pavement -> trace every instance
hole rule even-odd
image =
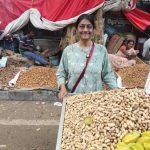
[[[56,101],[58,98],[58,90],[47,90],[40,89],[36,90],[10,90],[6,91],[0,90],[0,100],[13,100],[17,101],[15,100],[22,101],[44,101],[42,100],[47,101]]]
[[[39,101],[31,101],[27,99],[25,101],[25,98],[20,100],[19,101],[19,97],[17,101],[13,99],[13,101],[8,100],[0,101],[0,150],[55,150],[59,122],[61,111],[61,106],[54,106],[54,102],[57,102],[52,100],[46,101],[41,100]]]

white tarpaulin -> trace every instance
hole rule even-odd
[[[33,8],[32,8],[28,10],[27,10],[18,18],[7,25],[5,29],[3,34],[0,37],[1,40],[3,37],[9,33],[12,33],[20,29],[26,25],[29,21],[30,20],[34,27],[35,26],[36,28],[43,29],[53,31],[58,30],[68,25],[69,24],[76,22],[77,19],[81,14],[73,18],[67,19],[69,20],[55,21],[57,22],[50,21],[42,17],[40,13],[37,9]],[[83,13],[86,14],[92,14],[94,12],[103,5],[103,3],[99,5],[98,6],[91,9]]]
[[[114,11],[118,11],[123,10],[129,11],[133,9],[135,9],[136,5],[136,1],[134,0],[107,0],[109,1],[106,0],[104,4],[104,12],[106,12],[110,10]]]
[[[146,94],[150,95],[150,71],[146,82],[145,86],[144,90],[145,89]]]

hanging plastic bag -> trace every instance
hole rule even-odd
[[[7,57],[2,57],[0,60],[0,68],[6,67],[7,59]]]
[[[148,77],[146,81],[145,87],[144,90],[146,94],[150,95],[150,73],[149,71]]]
[[[9,81],[9,86],[12,87],[15,85],[16,85],[16,83],[19,77],[21,71],[19,71],[12,80]]]

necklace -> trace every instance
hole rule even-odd
[[[80,47],[79,43],[80,42],[76,43],[78,48],[83,52],[86,58],[86,60],[89,56],[90,49],[92,48],[92,41],[90,45],[91,46],[85,47]]]
[[[84,49],[82,50],[86,49],[84,50],[91,48],[92,47],[92,43],[91,41],[89,46],[87,46],[83,47],[85,46],[81,47],[79,41],[78,44],[79,48]]]

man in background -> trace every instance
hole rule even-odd
[[[34,62],[36,61],[40,63],[41,65],[46,66],[50,65],[51,64],[40,55],[36,52],[36,45],[35,47],[33,39],[35,34],[34,33],[32,30],[29,30],[27,35],[23,36],[20,41],[19,48],[21,53],[23,57],[25,57]]]
[[[144,43],[142,55],[144,60],[149,61],[150,61],[150,26],[148,26],[145,30],[144,32],[147,34],[148,38],[149,39],[144,42]]]

